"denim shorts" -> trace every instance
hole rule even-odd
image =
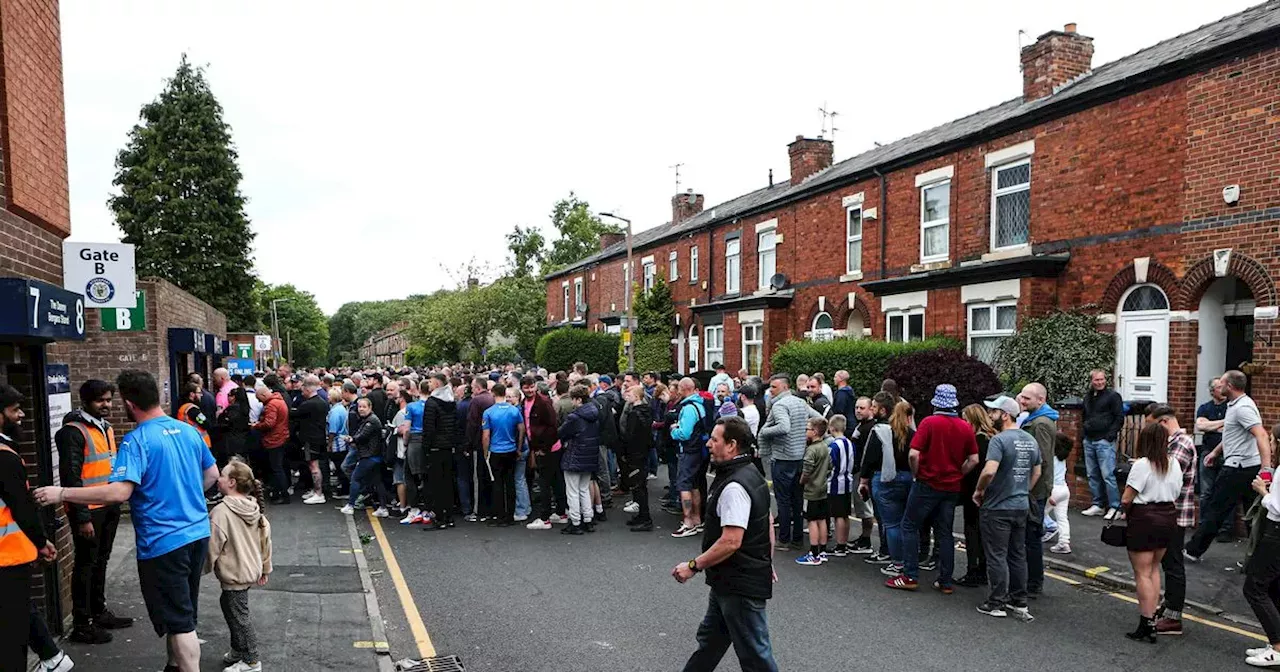
[[[405,483],[405,461],[402,459],[396,459],[393,468],[393,485],[401,485]]]
[[[678,469],[675,489],[680,492],[691,492],[696,490],[696,479],[703,477],[705,462],[701,452],[691,453],[681,452],[678,457]]]

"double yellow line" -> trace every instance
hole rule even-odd
[[[378,542],[388,572],[394,585],[412,634],[415,640],[420,658],[436,657],[436,650],[405,580],[399,564],[381,527],[380,519],[372,515],[372,511],[367,511],[370,523]]]

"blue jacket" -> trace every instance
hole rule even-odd
[[[704,402],[700,395],[695,394],[684,399],[679,402],[677,424],[671,428],[671,435],[673,439],[680,443],[685,452],[695,452],[701,449],[705,440],[700,443],[699,439],[704,435],[700,425],[705,409]]]
[[[558,432],[563,451],[561,467],[564,472],[595,472],[598,466],[600,442],[599,409],[594,403],[588,402],[583,404],[567,415]]]

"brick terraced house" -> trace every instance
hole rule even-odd
[[[658,273],[670,281],[678,310],[672,333],[673,357],[682,371],[705,369],[716,361],[766,375],[775,345],[790,339],[870,338],[903,341],[940,333],[964,341],[972,355],[990,360],[1000,340],[1017,331],[1020,320],[1059,308],[1093,308],[1117,339],[1117,387],[1127,399],[1167,399],[1185,414],[1206,398],[1209,378],[1242,362],[1274,363],[1280,246],[1280,3],[1272,0],[1094,69],[1092,39],[1077,32],[1074,23],[1044,34],[1022,50],[1023,96],[836,163],[831,141],[799,137],[788,146],[791,178],[708,208],[692,191],[672,198],[672,221],[634,235],[634,268],[627,269],[625,240],[605,238],[598,253],[547,277],[547,325],[618,331],[625,316],[629,278],[646,285]],[[1268,419],[1280,417],[1280,390],[1269,371],[1254,376],[1253,392]]]

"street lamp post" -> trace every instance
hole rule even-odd
[[[288,299],[279,298],[271,300],[272,326],[272,335],[273,343],[272,347],[273,365],[278,369],[280,355],[279,322],[277,310],[277,304],[283,302],[288,302]]]
[[[633,251],[632,240],[632,223],[629,219],[610,213],[601,213],[600,216],[616,219],[626,223],[627,265],[626,277],[629,285],[624,289],[627,308],[626,326],[627,334],[627,362],[629,371],[635,369],[635,351],[633,306],[634,302],[631,285],[634,281]]]

